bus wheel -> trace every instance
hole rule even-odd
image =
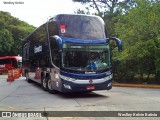
[[[47,86],[45,77],[43,76],[42,75],[41,81],[41,85],[44,91],[45,90],[46,91],[47,90]]]
[[[25,73],[26,81],[29,83],[31,83],[31,80],[29,78],[28,72]]]
[[[47,79],[47,89],[49,92],[49,93],[53,94],[57,93],[57,91],[53,89],[52,84],[52,82],[49,76]]]

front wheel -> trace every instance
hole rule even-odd
[[[53,89],[52,82],[50,77],[48,77],[47,80],[47,90],[50,92],[48,93],[55,94],[57,93],[57,91]]]

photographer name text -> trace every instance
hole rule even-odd
[[[24,4],[24,2],[20,1],[3,1],[3,4],[9,5],[13,5]]]

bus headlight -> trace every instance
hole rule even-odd
[[[111,82],[106,86],[108,87],[112,86],[112,82]]]

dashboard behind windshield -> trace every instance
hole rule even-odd
[[[62,62],[62,67],[66,69],[69,69],[79,71],[95,71],[107,69],[109,66],[110,68],[110,60],[109,45],[96,45],[92,46],[84,45],[77,45],[65,44],[63,45]]]

